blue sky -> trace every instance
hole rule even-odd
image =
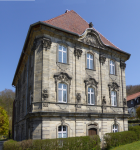
[[[123,50],[131,54],[130,59],[125,63],[127,64],[126,71],[126,85],[135,85],[140,84],[140,45],[139,47],[140,39],[140,0],[48,0],[22,1],[24,0],[14,1],[10,0],[8,1],[4,0],[0,0],[0,66],[1,70],[0,77],[0,91],[4,90],[5,88],[14,90],[14,87],[12,87],[12,82],[19,59],[24,43],[30,24],[40,21],[47,20],[62,14],[66,11],[66,9],[75,11],[83,18],[88,22],[92,22],[97,30],[109,40],[118,47]]]

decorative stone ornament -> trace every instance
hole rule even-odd
[[[82,94],[78,93],[76,95],[77,102],[80,102],[81,100],[81,95]]]
[[[93,23],[91,21],[89,24],[89,28],[92,28],[93,27]]]
[[[113,84],[108,84],[109,89],[115,91],[115,90],[119,90],[120,85],[119,87],[118,84],[115,82],[111,83]]]
[[[100,64],[101,62],[103,66],[104,62],[105,64],[106,58],[104,55],[100,54],[99,58]]]
[[[43,38],[42,41],[43,48],[45,48],[45,50],[50,49],[52,43],[50,39],[48,38]]]
[[[43,103],[43,107],[48,107],[48,103]]]
[[[42,95],[42,96],[44,99],[45,101],[47,97],[48,99],[48,93],[47,89],[44,89]]]
[[[125,106],[127,104],[126,99],[127,98],[124,98],[123,103]]]
[[[126,67],[126,63],[124,61],[120,61],[120,68],[124,70]]]
[[[50,49],[51,45],[52,44],[51,39],[45,37],[41,37],[36,39],[35,38],[32,49],[33,51],[37,49],[38,47],[42,45],[43,48],[45,48],[45,50]]]
[[[64,125],[65,121],[65,117],[62,117],[61,120],[61,125]]]
[[[62,82],[68,82],[72,79],[67,73],[61,72],[59,73],[54,75],[54,77],[56,81],[59,80]]]
[[[115,117],[114,120],[114,124],[117,125],[117,117]]]
[[[89,85],[92,86],[93,84],[96,88],[98,83],[94,78],[90,78],[86,80],[84,80],[86,87]]]
[[[105,105],[106,104],[106,100],[104,95],[103,97],[102,104]]]
[[[79,49],[75,48],[74,51],[75,58],[77,56],[79,60],[79,57],[81,57],[83,51]]]

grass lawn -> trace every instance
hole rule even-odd
[[[138,142],[134,142],[130,144],[128,144],[121,146],[110,149],[113,150],[140,150],[140,141],[136,141]]]

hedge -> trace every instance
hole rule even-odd
[[[124,145],[130,143],[131,143],[138,140],[138,138],[137,134],[133,131],[122,131],[124,132],[109,133],[105,134],[104,138],[106,145],[107,148],[118,147],[116,146]]]
[[[54,139],[36,140],[25,140],[20,142],[12,141],[10,140],[4,143],[3,150],[36,150],[100,150],[100,139],[98,135],[94,136],[90,136],[92,137],[87,136],[83,137],[74,137],[68,138]]]
[[[132,126],[134,127],[129,127],[129,131],[134,131],[136,134],[139,141],[140,139],[140,126]]]

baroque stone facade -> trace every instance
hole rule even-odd
[[[130,55],[118,49],[107,46],[103,43],[98,33],[93,29],[90,23],[90,28],[86,29],[84,33],[80,36],[77,36],[72,33],[67,32],[40,22],[31,26],[18,66],[14,77],[13,84],[16,88],[16,98],[14,104],[14,125],[13,127],[15,140],[36,139],[49,139],[58,138],[62,134],[67,137],[84,136],[91,134],[90,130],[93,130],[95,134],[99,135],[102,140],[104,134],[115,131],[114,127],[117,126],[117,131],[123,131],[128,130],[128,124],[127,120],[128,114],[126,103],[124,101],[126,97],[125,70],[125,61],[129,59]],[[67,49],[66,53],[67,57],[66,63],[60,62],[59,57],[59,46],[63,46]],[[88,54],[94,58],[92,59],[93,66],[92,70],[88,68]],[[63,98],[60,95],[60,84],[67,86],[62,92],[66,91],[65,95],[62,94]],[[113,74],[110,71],[110,62],[113,61],[115,70]],[[59,129],[59,127],[67,127],[63,133]],[[112,90],[115,94],[114,95],[116,99],[112,99]],[[90,93],[89,90],[93,90],[94,91]],[[91,97],[93,92],[93,100]]]

